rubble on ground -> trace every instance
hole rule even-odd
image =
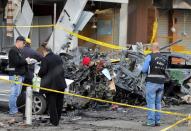
[[[120,58],[119,62],[112,63],[110,60],[113,52],[107,53],[101,53],[97,50],[91,50],[84,48],[79,49],[76,53],[66,54],[64,53],[61,55],[64,62],[64,66],[66,74],[65,73],[66,78],[74,80],[74,83],[70,87],[70,91],[81,95],[108,100],[136,105],[145,105],[145,75],[140,73],[142,72],[138,68],[138,66],[143,64],[145,56],[143,54],[142,46],[138,46],[137,51],[128,50],[126,51],[122,51],[118,52],[118,58]],[[185,102],[177,92],[171,95],[165,92],[164,101],[165,104],[180,104]],[[115,92],[111,91],[108,85],[110,81],[104,76],[101,71],[105,68],[109,69],[110,73],[114,78],[116,90]],[[90,67],[85,67],[79,62],[81,61],[76,62],[76,57],[82,61],[83,56],[89,56],[92,60],[97,62],[97,64]],[[104,104],[99,102],[89,101],[89,100],[82,104],[84,106],[93,107]],[[100,70],[96,69],[101,65]],[[167,86],[173,86],[173,81],[172,84]],[[167,88],[167,92],[168,92],[170,88]]]

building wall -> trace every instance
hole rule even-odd
[[[118,8],[113,8],[115,9],[110,9],[106,11],[103,11],[103,13],[97,14],[96,17],[97,20],[96,21],[97,28],[95,29],[92,28],[93,23],[92,20],[85,26],[84,30],[80,32],[80,34],[90,38],[94,39],[108,43],[117,44],[118,46],[119,40],[119,19],[120,9]],[[104,47],[98,46],[94,44],[86,42],[87,41],[79,40],[79,45],[82,46],[89,47],[93,48],[98,47],[103,51],[109,50],[109,49]],[[106,24],[108,25],[103,25]]]
[[[118,31],[119,39],[119,45],[125,47],[127,46],[127,34],[128,30],[127,32],[128,26],[128,4],[121,4],[120,12],[118,13],[120,13],[119,16],[119,33]]]
[[[97,37],[96,30],[98,29],[94,29],[93,30],[92,25],[94,23],[90,22],[84,27],[86,28],[82,29],[84,30],[79,33],[82,35],[93,39],[97,39]],[[91,48],[95,48],[97,46],[94,44],[92,44],[86,41],[79,39],[79,46],[83,46]]]
[[[184,40],[180,43],[175,45],[172,49],[175,51],[191,51],[191,10],[174,10],[173,13],[173,19],[175,19],[174,26],[176,30],[177,31],[173,33],[173,41],[175,41],[179,39],[183,39]],[[186,34],[185,36],[182,34]]]
[[[1,51],[8,50],[14,45],[14,43],[13,38],[7,37],[6,34],[6,28],[0,28],[0,49]],[[3,13],[1,13],[0,16],[0,25],[6,25],[6,22],[3,18]]]
[[[52,27],[48,28],[31,28],[30,36],[32,41],[32,45],[31,45],[33,49],[37,49],[41,43],[42,44],[43,42],[47,42],[47,41],[49,38],[52,32]],[[52,24],[52,17],[50,16],[34,16],[33,19],[33,25],[47,25]]]
[[[150,11],[154,11],[154,7],[152,5],[152,0],[131,0],[129,1],[128,12],[128,43],[132,43],[139,42],[148,43],[151,36],[150,36],[151,34],[152,24],[154,20],[154,14],[149,12]]]
[[[0,1],[0,15],[3,11],[3,5],[1,0]]]
[[[171,32],[169,30],[170,23],[169,19],[170,21],[169,11],[167,10],[158,9],[158,26],[157,39],[158,43],[159,41],[160,47],[162,47],[168,45],[171,39],[169,39],[170,34]],[[169,51],[169,49],[167,48],[163,51]]]
[[[3,42],[3,36],[2,38],[3,34],[3,30],[4,29],[0,28],[0,37],[1,35],[0,40],[0,46],[2,46]],[[2,25],[2,22],[3,16],[4,15],[0,14],[0,25]]]
[[[6,28],[0,28],[0,51],[2,51],[9,50],[14,44],[13,38],[7,37],[6,34]],[[4,17],[3,13],[4,15],[4,9],[7,1],[5,0],[0,0],[0,25],[6,25],[6,20],[2,17]]]

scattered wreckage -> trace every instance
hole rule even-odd
[[[119,53],[120,58],[119,62],[112,63],[108,57],[108,54],[102,54],[97,51],[89,53],[84,53],[84,51],[80,51],[84,54],[81,54],[82,57],[88,55],[92,60],[97,63],[92,66],[86,67],[82,65],[75,65],[74,60],[73,62],[73,57],[65,53],[61,55],[65,64],[64,65],[65,70],[66,74],[65,73],[66,78],[75,80],[70,86],[70,91],[78,94],[91,97],[120,102],[132,104],[144,104],[145,99],[144,94],[144,79],[145,77],[137,67],[144,62],[144,55],[140,53],[136,52],[128,51],[123,51]],[[113,79],[108,79],[103,73],[104,69],[108,69]],[[95,107],[98,103],[93,101],[88,101],[88,106],[92,106]],[[112,84],[114,78],[115,83]],[[84,104],[79,104],[82,105]]]
[[[103,99],[109,100],[136,105],[145,105],[145,75],[141,73],[138,67],[143,64],[145,56],[142,52],[139,51],[135,52],[131,50],[123,51],[119,53],[120,61],[112,63],[109,58],[107,53],[102,54],[97,51],[90,51],[86,50],[86,52],[80,51],[81,60],[83,56],[89,56],[92,60],[98,62],[94,65],[89,67],[85,67],[81,64],[76,65],[73,60],[75,58],[71,55],[65,53],[61,55],[64,61],[65,65],[64,64],[66,74],[66,78],[75,80],[74,82],[70,87],[70,91],[81,95]],[[172,104],[191,103],[191,70],[191,56],[177,53],[167,52],[161,52],[168,60],[168,64],[167,73],[169,78],[166,80],[165,87],[164,99],[163,100],[165,104]],[[110,85],[112,80],[109,80],[102,72],[103,69],[108,69],[114,81],[115,86],[115,90],[111,89]],[[99,102],[87,101],[86,105],[95,107],[97,105],[104,104]]]
[[[123,51],[119,52],[105,53],[100,53],[99,50],[91,50],[84,48],[80,48],[69,53],[64,53],[60,54],[64,62],[65,76],[68,79],[74,80],[70,87],[67,91],[85,96],[97,98],[119,102],[126,103],[134,105],[145,105],[145,75],[139,70],[139,66],[143,64],[145,56],[143,53],[143,49],[142,45],[138,45],[136,51],[130,50]],[[191,56],[183,54],[168,52],[163,52],[163,56],[164,54],[168,60],[168,66],[167,70],[169,78],[167,80],[165,84],[164,100],[165,104],[172,104],[191,103]],[[79,102],[74,102],[76,98],[72,97],[69,101],[66,102],[76,106],[77,107],[96,107],[102,105],[108,105],[108,104],[87,100],[83,100],[84,105]],[[92,66],[82,66],[81,61],[84,56],[89,56],[94,63]],[[110,58],[114,53],[119,59],[120,57],[119,61],[112,62]],[[3,58],[1,61],[1,68],[5,67]]]

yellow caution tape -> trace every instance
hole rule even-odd
[[[12,80],[8,80],[0,78],[0,80],[1,80],[9,82],[23,85],[27,87],[38,88],[42,90],[51,92],[63,94],[71,96],[73,96],[77,97],[91,100],[105,103],[113,104],[121,106],[133,108],[145,110],[150,111],[158,112],[170,115],[185,117],[188,117],[189,115],[176,112],[172,112],[168,111],[157,110],[153,109],[140,106],[136,106],[122,103],[116,102],[106,100],[98,99],[100,98],[95,98],[84,96],[77,94],[66,92],[59,91],[55,90],[42,87],[34,86],[35,85],[26,84],[21,82],[17,82]]]
[[[113,49],[121,50],[125,50],[128,48],[120,46],[112,44],[111,44],[104,42],[89,38],[78,34],[73,32],[69,31],[63,27],[58,25],[53,25],[53,24],[51,25],[40,25],[24,26],[0,26],[0,28],[14,27],[15,28],[46,28],[53,27],[57,29],[63,30],[67,33],[76,37],[85,41],[89,41],[88,42],[96,44],[102,46]]]
[[[0,26],[0,28],[14,27],[17,28],[48,28],[53,27],[58,29],[63,30],[67,33],[76,37],[85,41],[87,41],[91,43],[95,44],[109,48],[117,50],[126,50],[129,48],[120,46],[117,45],[104,42],[100,41],[90,38],[83,36],[73,32],[69,31],[63,27],[58,25],[51,24],[49,25],[39,25],[23,26]],[[191,51],[178,51],[177,53],[187,54],[191,54]],[[145,50],[144,53],[146,55],[152,52],[148,50]],[[155,23],[153,28],[157,28],[157,23]],[[154,33],[156,32],[155,30]],[[153,38],[154,40],[154,35]]]
[[[108,48],[120,50],[125,50],[128,48],[120,46],[112,44],[111,44],[104,42],[99,41],[94,39],[83,36],[73,32],[69,31],[63,27],[58,25],[56,25],[55,28],[58,29],[63,30],[67,33],[76,37],[85,41],[89,41],[88,42],[103,46]]]
[[[161,130],[162,131],[166,131],[172,128],[173,128],[179,124],[180,124],[188,120],[190,120],[190,117],[190,116],[183,119],[178,121],[172,125],[168,127]]]
[[[156,17],[153,25],[153,29],[152,36],[150,43],[154,43],[152,42],[156,41],[157,34],[158,28],[158,21]]]

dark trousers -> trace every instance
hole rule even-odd
[[[50,117],[50,123],[51,123],[56,126],[59,125],[59,119],[60,121],[63,106],[63,102],[64,96],[63,94],[49,93],[46,94],[46,98],[48,105],[48,110]]]

